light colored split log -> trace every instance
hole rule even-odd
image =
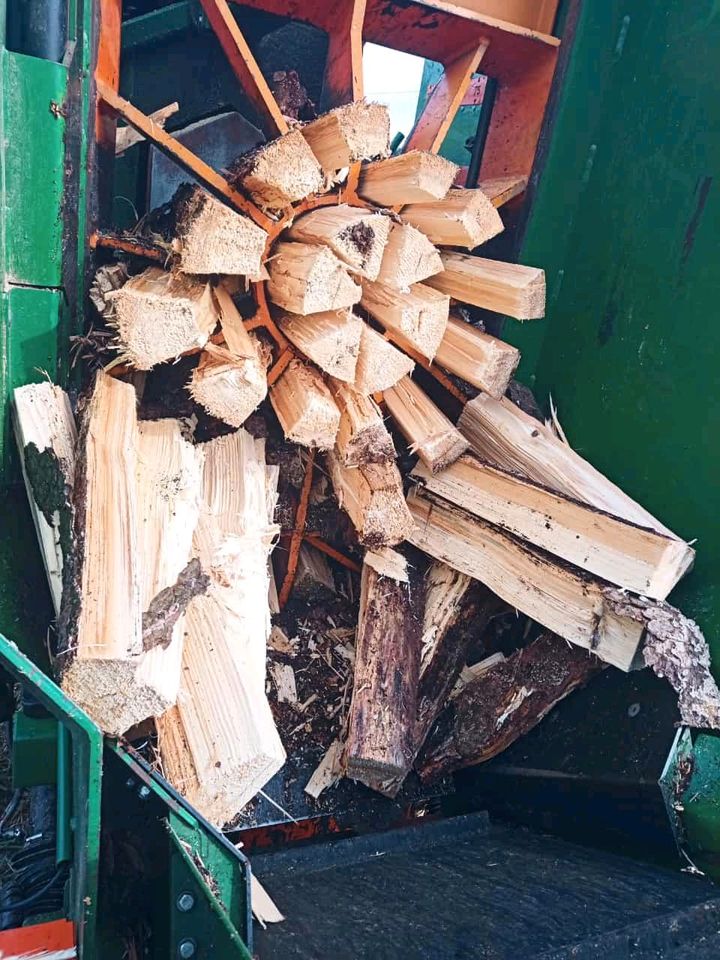
[[[516,348],[476,328],[457,315],[451,312],[446,330],[435,357],[436,362],[446,370],[494,397],[499,398],[503,396],[520,359],[520,353]]]
[[[367,464],[354,468],[346,468],[333,453],[328,453],[327,458],[330,475],[335,493],[340,505],[348,514],[363,544],[373,549],[385,546],[394,546],[406,538],[413,525],[411,517],[404,499],[402,481],[398,468],[394,462]]]
[[[340,412],[328,388],[316,370],[300,360],[293,360],[271,389],[270,400],[287,439],[307,447],[328,450],[332,449],[340,424]]]
[[[651,514],[593,467],[542,423],[524,412],[507,398],[499,400],[481,394],[466,405],[458,422],[458,428],[469,439],[472,449],[480,458],[509,471],[515,471],[542,485],[630,522],[678,539]]]
[[[364,557],[364,564],[372,568],[379,576],[390,578],[400,583],[409,583],[408,564],[406,558],[400,553],[388,547],[382,547],[375,550],[367,550]]]
[[[263,255],[268,237],[265,231],[251,220],[228,207],[199,187],[193,187],[182,193],[176,202],[175,217],[175,237],[171,246],[177,255],[179,269],[188,274],[203,274],[244,275],[253,280],[261,279],[263,272]]]
[[[478,185],[479,189],[487,196],[495,207],[499,207],[510,201],[524,192],[527,186],[528,178],[525,176],[509,176],[481,181]]]
[[[432,473],[443,471],[468,449],[469,442],[412,379],[406,377],[397,384],[384,392],[385,405],[408,443],[411,453],[416,453]]]
[[[290,312],[303,315],[339,310],[350,307],[361,299],[362,292],[361,287],[353,281],[342,263],[327,246],[288,242],[279,242],[274,248],[272,257],[268,263],[269,279],[267,283],[267,294],[272,301]]]
[[[336,451],[342,463],[349,467],[358,466],[363,463],[382,462],[395,459],[395,448],[378,406],[369,396],[365,396],[343,383],[336,381],[330,381],[330,388],[341,413],[340,425],[336,439]]]
[[[389,207],[406,204],[441,199],[448,193],[460,167],[436,154],[417,150],[368,164],[364,164],[361,171],[358,193],[365,199],[380,206]]]
[[[306,316],[290,313],[281,313],[276,316],[277,323],[283,333],[306,357],[323,370],[339,380],[353,382],[355,374],[363,323],[349,308],[310,314]]]
[[[411,373],[415,366],[414,361],[387,341],[384,337],[365,323],[362,330],[354,384],[355,390],[360,394],[369,395],[383,391]]]
[[[439,293],[424,284],[414,284],[406,294],[376,282],[364,281],[362,289],[362,306],[386,328],[407,341],[427,359],[432,361],[445,332],[449,314],[449,297]]]
[[[441,255],[444,271],[428,279],[427,283],[457,300],[522,320],[542,318],[545,313],[545,274],[541,269],[443,250]]]
[[[335,583],[328,563],[323,553],[304,542],[300,549],[297,568],[293,585],[292,595],[295,600],[301,600],[307,603],[315,603],[335,594]]]
[[[77,435],[74,419],[67,394],[59,387],[46,381],[14,389],[13,420],[24,480],[56,615],[60,612],[63,589],[63,570],[71,548],[71,523]]]
[[[504,225],[494,205],[480,189],[453,188],[443,199],[430,202],[411,204],[402,208],[401,218],[424,233],[432,243],[448,246],[459,246],[472,249],[486,242],[503,231]]]
[[[212,415],[234,427],[241,426],[267,395],[267,378],[265,365],[261,359],[258,342],[254,340],[253,351],[249,356],[239,359],[230,351],[219,346],[208,344],[202,354],[198,365],[193,372],[188,388],[193,399]]]
[[[290,240],[314,244],[325,244],[352,270],[371,280],[375,280],[379,272],[385,246],[388,240],[392,221],[387,215],[341,204],[317,209],[299,218],[286,233]]]
[[[204,346],[217,323],[218,317],[209,284],[200,282],[181,274],[173,274],[151,266],[141,274],[132,278],[119,290],[109,295],[113,303],[113,313],[110,323],[115,327],[121,350],[121,358],[140,370],[148,370],[157,364],[177,357],[184,352]]]
[[[300,131],[294,130],[240,158],[234,163],[229,172],[229,179],[233,186],[243,188],[260,207],[267,209],[279,209],[322,191],[324,180],[323,173],[315,156]]]
[[[468,454],[450,466],[440,475],[434,476],[421,464],[412,473],[427,489],[478,517],[496,524],[511,533],[597,576],[626,589],[654,599],[664,599],[692,564],[694,552],[687,544],[652,530],[636,526],[511,473],[489,465]]]
[[[403,291],[408,291],[412,285],[442,271],[443,267],[439,252],[426,236],[419,230],[408,224],[393,223],[388,242],[385,248],[380,269],[376,279],[387,286]]]
[[[439,645],[457,616],[462,601],[471,586],[472,578],[443,563],[436,561],[429,568],[426,575],[426,591],[422,635],[420,673],[421,679],[434,659]]]
[[[325,172],[331,175],[355,162],[387,156],[389,152],[390,118],[386,105],[358,100],[338,107],[303,126],[302,134]]]
[[[557,562],[547,554],[434,496],[415,488],[408,497],[408,505],[415,522],[408,539],[420,549],[460,571],[479,580],[500,597],[526,615],[577,645],[588,649],[607,662],[627,672],[634,666],[643,634],[643,627],[625,616],[619,615],[606,599],[606,592],[611,589],[601,582]]]

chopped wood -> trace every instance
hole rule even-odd
[[[314,368],[299,360],[294,360],[288,366],[284,373],[273,385],[270,392],[270,400],[287,439],[301,445],[322,450],[329,450],[333,447],[339,428],[341,415],[332,395],[319,374]]]
[[[383,391],[411,373],[415,366],[414,361],[387,341],[384,337],[368,325],[364,323],[361,335],[354,385],[356,391],[363,395],[371,395]]]
[[[498,399],[504,395],[520,359],[520,353],[516,348],[476,328],[451,311],[444,335],[435,355],[436,362],[445,369],[472,385]]]
[[[150,267],[140,274],[131,278],[122,288],[111,294],[113,310],[110,322],[117,332],[121,358],[139,370],[148,370],[157,364],[177,357],[184,352],[204,346],[219,320],[210,285],[181,274],[167,272],[155,267]]]
[[[265,364],[261,356],[259,344],[255,337],[248,336],[249,345],[248,355],[241,358],[229,350],[211,344],[201,353],[200,360],[191,377],[188,388],[193,399],[212,415],[234,427],[241,427],[250,415],[260,404],[267,394],[267,376]]]
[[[294,704],[298,702],[295,673],[292,667],[288,664],[277,662],[272,662],[269,668],[276,690],[277,702]]]
[[[471,455],[464,455],[436,477],[424,465],[418,465],[412,473],[428,490],[474,515],[488,521],[570,563],[623,588],[656,599],[664,599],[692,564],[694,552],[687,544],[658,532],[632,524],[519,476],[486,463]]]
[[[390,118],[386,105],[358,100],[338,107],[303,126],[302,134],[325,172],[331,175],[355,162],[387,156],[389,152]]]
[[[400,583],[409,583],[409,576],[407,559],[400,553],[388,547],[381,547],[374,550],[367,550],[364,557],[364,564],[370,567],[382,577],[390,578]]]
[[[385,546],[395,546],[406,538],[413,525],[412,518],[405,503],[401,476],[395,462],[365,464],[355,468],[345,467],[334,453],[328,453],[327,458],[330,476],[339,504],[348,513],[362,544],[373,549]]]
[[[348,467],[358,466],[364,463],[382,462],[395,459],[395,450],[392,438],[385,425],[380,409],[371,397],[362,395],[346,384],[336,381],[330,381],[330,388],[341,413],[340,424],[336,439],[336,451],[342,463]]]
[[[469,442],[411,378],[406,377],[398,383],[384,392],[384,403],[408,443],[411,453],[416,453],[432,473],[443,471],[468,449]]]
[[[365,199],[378,205],[387,207],[441,199],[447,195],[460,168],[448,160],[430,152],[414,150],[406,153],[362,166],[358,192]]]
[[[440,200],[411,204],[402,208],[401,216],[404,221],[414,226],[425,234],[432,243],[448,246],[459,246],[472,249],[486,242],[503,231],[504,225],[495,207],[482,190],[476,189],[453,188]]]
[[[267,283],[267,294],[272,301],[292,313],[304,315],[339,310],[352,306],[360,300],[362,293],[360,285],[354,282],[343,264],[327,246],[288,242],[278,242],[274,248],[273,256],[268,263],[269,279]]]
[[[299,201],[322,190],[324,183],[323,173],[315,156],[300,131],[294,130],[241,157],[230,167],[228,179],[232,186],[241,188],[263,209],[279,209]]]
[[[524,192],[527,186],[528,180],[527,176],[508,176],[481,181],[478,185],[479,187],[491,201],[495,207],[500,207]]]
[[[420,676],[423,677],[435,657],[438,647],[456,619],[463,599],[468,592],[473,582],[472,578],[441,562],[435,561],[430,566],[426,574],[426,589],[421,640],[421,653]]]
[[[439,251],[422,232],[409,224],[393,223],[387,244],[384,250],[379,272],[375,279],[387,286],[406,292],[415,284],[441,271],[443,267]]]
[[[418,583],[406,584],[382,576],[364,564],[361,579],[361,591],[352,700],[349,713],[346,749],[347,776],[390,796],[395,796],[412,763],[419,669],[420,639],[419,609],[422,600]]]
[[[15,432],[26,490],[48,580],[56,617],[60,611],[63,591],[65,563],[70,561],[73,488],[74,484],[77,434],[73,415],[67,394],[59,387],[46,381],[16,388],[13,393],[14,400],[13,415]]]
[[[293,599],[303,601],[307,603],[315,603],[335,595],[335,583],[328,563],[323,553],[304,542],[300,548],[297,567],[292,592]]]
[[[339,380],[350,382],[354,381],[362,331],[363,321],[349,309],[313,313],[307,316],[284,312],[277,315],[276,320],[282,332],[304,355],[321,369]]]
[[[504,600],[534,620],[573,643],[591,650],[604,660],[628,672],[634,665],[644,629],[627,616],[617,615],[607,601],[609,586],[559,562],[544,552],[484,521],[473,517],[430,493],[416,488],[408,496],[408,506],[415,523],[407,539],[430,555],[479,580]]]
[[[172,247],[177,257],[177,265],[186,274],[206,274],[242,275],[258,281],[263,275],[263,257],[268,237],[267,233],[249,218],[238,213],[212,196],[199,186],[184,185],[177,192],[174,199],[175,236],[172,242]]]
[[[273,625],[269,636],[268,643],[269,648],[277,652],[290,655],[294,655],[296,651],[294,646],[283,629],[277,625]]]
[[[449,315],[449,297],[439,293],[424,283],[415,284],[405,293],[376,282],[364,281],[362,288],[362,305],[384,327],[408,342],[426,358],[432,360],[444,335]]]
[[[323,791],[331,787],[340,780],[343,774],[342,761],[344,750],[344,741],[337,737],[329,747],[303,790],[316,801]]]
[[[251,897],[252,911],[253,915],[260,925],[265,929],[267,923],[275,923],[284,921],[285,918],[279,910],[266,890],[257,878],[253,872],[251,875]]]
[[[516,652],[469,682],[449,704],[441,716],[416,767],[423,782],[432,782],[460,768],[485,762],[500,753],[538,724],[559,702],[602,670],[604,665],[598,658],[578,648],[569,647],[562,639],[552,634],[545,634],[525,648]]]
[[[542,318],[545,313],[545,275],[542,269],[509,263],[444,250],[441,254],[444,270],[426,281],[431,287],[450,295],[455,299],[522,320]]]
[[[342,204],[320,208],[301,216],[287,232],[289,240],[314,244],[325,244],[353,271],[372,280],[377,278],[392,223],[389,217],[384,214]]]
[[[451,693],[450,698],[455,698],[467,684],[483,674],[500,663],[504,662],[506,658],[504,654],[499,651],[486,657],[479,662],[462,668],[460,675]]]
[[[642,527],[647,527],[671,537],[676,536],[647,511],[592,466],[541,422],[524,412],[507,398],[497,400],[481,394],[466,405],[458,421],[458,428],[469,439],[472,449],[480,458],[504,469],[517,472],[542,485]]]
[[[115,140],[115,155],[118,156],[127,151],[133,145],[144,140],[144,136],[132,127],[128,125],[126,126],[119,126],[116,131]],[[149,119],[155,124],[163,128],[169,118],[179,111],[179,103],[175,101],[155,111],[148,115]]]

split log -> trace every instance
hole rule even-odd
[[[389,152],[390,118],[386,105],[358,100],[338,107],[302,126],[302,134],[325,172],[331,175],[355,162],[387,156]]]
[[[293,360],[271,389],[270,400],[287,439],[307,447],[328,450],[333,448],[340,424],[340,412],[328,388],[320,375],[315,369],[299,360]]]
[[[539,484],[640,526],[649,528],[671,537],[678,538],[652,515],[581,457],[541,422],[530,416],[506,398],[499,400],[481,394],[466,405],[458,421],[458,428],[468,439],[474,452],[483,460],[507,470],[519,473]]]
[[[527,176],[508,176],[481,181],[478,185],[479,189],[489,198],[495,207],[499,207],[510,201],[524,192],[527,186],[528,180]]]
[[[390,796],[395,796],[412,763],[419,669],[420,627],[418,609],[421,605],[420,588],[418,583],[406,584],[379,576],[375,570],[364,564],[361,579],[361,593],[356,648],[353,694],[349,714],[346,750],[347,776]]]
[[[319,551],[306,543],[303,543],[300,549],[292,592],[293,599],[302,601],[311,604],[325,600],[335,595],[335,583],[328,563],[324,555]]]
[[[285,336],[310,360],[321,369],[339,380],[350,382],[354,381],[363,323],[350,309],[313,313],[307,316],[291,313],[280,313],[275,317],[278,325]]]
[[[432,287],[460,301],[521,320],[542,318],[545,313],[545,275],[543,270],[444,250],[441,254],[444,270],[426,281]]]
[[[478,329],[451,312],[446,330],[435,356],[436,362],[445,369],[493,397],[500,398],[505,394],[512,376],[519,362],[520,354],[516,348]]]
[[[362,305],[383,326],[408,342],[426,358],[432,360],[444,335],[449,315],[449,298],[422,283],[414,284],[406,294],[376,282],[364,281],[362,288]]]
[[[469,442],[412,379],[406,377],[398,383],[384,392],[384,403],[408,443],[411,454],[416,452],[431,473],[442,472],[468,449]]]
[[[557,561],[549,555],[488,523],[473,517],[430,493],[416,488],[408,496],[408,506],[415,523],[407,539],[433,557],[482,582],[501,598],[534,620],[573,643],[591,650],[604,660],[627,672],[634,667],[644,628],[626,616],[618,615],[608,601],[608,585]]]
[[[56,616],[60,613],[64,582],[65,563],[70,561],[72,546],[72,504],[75,470],[75,453],[77,434],[73,415],[67,394],[60,388],[46,381],[17,388],[13,392],[14,401],[13,414],[15,432],[26,490],[46,572]]]
[[[159,363],[176,358],[183,353],[204,346],[219,320],[209,284],[200,282],[182,274],[173,274],[151,266],[141,274],[133,277],[119,290],[111,294],[113,309],[110,324],[116,329],[122,358],[138,370],[148,370]]]
[[[407,560],[401,553],[388,547],[382,547],[375,550],[367,550],[364,557],[364,564],[370,567],[382,577],[388,577],[400,583],[409,583],[409,573]]]
[[[598,658],[582,650],[569,647],[561,638],[547,633],[525,648],[518,651],[468,683],[440,716],[437,726],[416,766],[423,782],[430,783],[458,769],[485,762],[500,753],[533,728],[563,699],[573,691],[584,685],[605,666]]]
[[[472,249],[486,242],[504,230],[504,225],[495,207],[481,189],[454,188],[441,200],[411,204],[402,208],[401,218],[424,233],[432,243],[447,246],[459,246]]]
[[[421,151],[410,152],[368,164],[364,164],[361,171],[358,193],[365,199],[380,206],[390,207],[412,203],[443,199],[450,189],[459,169],[457,165],[435,154]]]
[[[420,464],[412,473],[428,490],[479,518],[486,520],[570,563],[625,589],[656,599],[664,599],[692,564],[694,552],[687,544],[653,530],[637,526],[514,474],[488,464],[471,455],[464,455],[437,477]],[[384,398],[389,403],[389,391]]]
[[[346,384],[336,381],[330,381],[330,388],[341,413],[340,424],[336,440],[336,453],[345,467],[355,467],[365,463],[377,463],[395,459],[395,448],[377,404],[369,397],[358,393]]]
[[[354,385],[356,392],[365,395],[370,395],[384,391],[412,372],[415,366],[414,361],[387,341],[384,337],[368,325],[364,323],[361,336]]]
[[[357,532],[359,540],[366,546],[375,549],[385,546],[394,546],[404,540],[412,528],[413,522],[404,498],[401,474],[394,462],[367,464],[354,468],[346,468],[333,453],[327,453],[329,471],[334,490],[340,506],[347,512]]]
[[[268,263],[269,277],[267,291],[269,298],[276,304],[292,313],[304,315],[339,310],[349,307],[361,300],[362,288],[354,282],[341,262],[328,247],[301,243],[279,242],[274,249],[272,258]]]
[[[293,130],[239,158],[232,164],[228,172],[228,179],[232,186],[247,192],[256,204],[265,209],[280,209],[321,191],[324,184],[323,171],[300,130]]]
[[[421,231],[408,224],[393,223],[387,244],[384,251],[379,273],[375,279],[388,286],[407,292],[411,286],[441,271],[443,267],[439,251]]]
[[[306,214],[296,221],[287,232],[288,238],[293,241],[327,245],[343,263],[353,271],[371,280],[377,278],[390,231],[391,221],[387,215],[341,204],[336,206],[323,207]]]

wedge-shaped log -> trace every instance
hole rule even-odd
[[[510,201],[524,192],[527,186],[528,178],[525,176],[508,176],[481,181],[478,186],[486,195],[491,201],[495,207],[499,207]]]
[[[444,470],[468,449],[469,442],[412,379],[406,377],[398,383],[384,392],[385,405],[408,443],[412,453],[416,453],[432,474]]]
[[[250,219],[236,212],[197,186],[182,185],[174,199],[175,237],[172,244],[179,269],[188,274],[202,274],[243,275],[255,280],[260,279],[263,272],[263,255],[268,237],[265,231]]]
[[[310,314],[305,316],[283,312],[275,318],[283,334],[310,360],[323,370],[339,380],[350,382],[354,381],[363,325],[363,321],[349,309]]]
[[[325,244],[353,271],[372,280],[377,278],[392,223],[387,215],[341,204],[336,206],[322,207],[304,215],[295,222],[287,234],[290,240],[314,244]]]
[[[414,284],[406,294],[376,282],[364,281],[362,289],[362,305],[384,327],[407,341],[425,357],[429,360],[433,359],[445,332],[449,314],[449,297],[439,293],[424,284]]]
[[[497,400],[481,393],[466,405],[458,422],[458,428],[470,441],[472,449],[480,458],[509,471],[515,471],[540,484],[620,518],[678,539],[651,514],[593,467],[542,423],[525,413],[507,398]]]
[[[377,103],[369,103],[361,100],[345,104],[334,109],[302,127],[302,134],[325,172],[331,175],[355,162],[387,156],[389,152],[390,120],[387,106]]]
[[[218,321],[218,315],[213,299],[210,285],[181,274],[170,273],[151,266],[141,274],[131,278],[120,290],[108,295],[112,299],[113,311],[109,321],[116,330],[122,358],[139,370],[148,370],[159,363],[176,358],[183,353],[204,346]]]
[[[441,254],[444,270],[426,281],[430,285],[458,300],[522,320],[542,318],[545,313],[545,276],[543,270],[444,250]]]
[[[438,724],[416,766],[423,782],[431,782],[460,768],[484,762],[499,754],[538,724],[548,712],[573,691],[583,686],[605,666],[598,658],[580,649],[570,647],[559,637],[546,633],[528,646],[499,662],[468,683],[440,716]]]
[[[332,450],[340,423],[340,412],[328,388],[316,370],[300,360],[293,360],[271,389],[270,400],[287,439],[301,445],[322,450]]]
[[[435,356],[436,362],[445,369],[496,398],[502,397],[519,362],[520,354],[516,348],[476,328],[451,311],[446,330]]]
[[[652,530],[634,525],[506,471],[483,462],[473,455],[464,455],[440,475],[434,476],[421,464],[412,473],[427,489],[476,516],[488,521],[570,563],[623,588],[654,599],[664,599],[692,564],[693,550],[683,542]]]
[[[357,393],[352,387],[337,381],[330,381],[330,389],[341,412],[340,424],[336,440],[336,452],[343,465],[347,467],[355,467],[365,463],[378,463],[395,459],[395,448],[378,406],[370,397]]]
[[[410,152],[362,166],[358,193],[365,199],[380,206],[390,207],[412,203],[436,200],[445,197],[452,185],[459,169],[457,165],[435,154],[423,151]]]
[[[268,263],[269,277],[267,284],[267,293],[272,301],[290,312],[303,315],[343,309],[351,306],[361,300],[362,288],[353,281],[342,263],[327,246],[288,242],[280,242],[274,247],[273,256]]]
[[[606,599],[606,592],[612,588],[582,572],[561,564],[549,555],[490,524],[474,517],[430,493],[415,488],[408,497],[408,505],[415,522],[408,539],[431,556],[480,581],[508,603],[549,629],[575,644],[593,651],[602,659],[626,671],[633,666],[643,634],[643,627],[618,613]]]
[[[362,543],[373,550],[383,546],[394,546],[404,540],[413,527],[413,522],[403,495],[402,479],[395,462],[365,464],[355,468],[344,467],[334,453],[328,453],[327,458],[330,476],[336,496],[340,505],[348,514]]]
[[[411,373],[414,368],[414,361],[391,344],[380,334],[365,323],[362,330],[354,384],[355,389],[359,394],[369,395],[383,391]]]
[[[321,191],[324,183],[323,173],[315,156],[300,131],[294,130],[274,140],[239,158],[231,166],[228,179],[233,186],[246,192],[263,209],[276,209],[283,208]]]
[[[376,279],[387,286],[403,291],[408,291],[412,285],[425,279],[443,269],[440,253],[422,232],[409,224],[393,223],[388,242],[385,248],[379,273]]]
[[[472,249],[486,242],[503,231],[504,225],[496,209],[482,190],[454,188],[444,198],[436,201],[413,204],[403,207],[401,213],[402,219],[423,232],[432,243],[449,246],[460,246]]]
[[[413,757],[420,647],[420,625],[418,609],[422,601],[417,580],[408,585],[380,575],[365,563],[362,572],[353,693],[349,714],[346,750],[347,776],[390,796],[396,794],[412,763]]]

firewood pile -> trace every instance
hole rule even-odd
[[[95,313],[89,334],[75,345],[91,375],[76,405],[57,385],[38,383],[15,391],[15,422],[25,477],[57,615],[55,665],[62,688],[112,737],[152,729],[156,763],[167,779],[218,825],[233,819],[308,741],[326,753],[305,788],[314,798],[342,776],[394,797],[413,767],[425,783],[497,754],[539,722],[555,704],[607,666],[627,671],[647,663],[677,688],[684,722],[717,728],[720,704],[702,634],[665,599],[693,563],[693,549],[573,451],[558,427],[512,399],[518,350],[482,329],[476,308],[528,322],[545,315],[545,283],[542,269],[479,257],[473,252],[504,230],[499,208],[525,187],[517,177],[458,189],[454,164],[428,152],[389,156],[389,118],[384,107],[357,101],[302,125],[237,160],[227,172],[228,182],[279,228],[273,232],[190,183],[137,226],[131,253],[99,267],[90,295]],[[504,618],[523,628],[512,649],[492,648]]]

